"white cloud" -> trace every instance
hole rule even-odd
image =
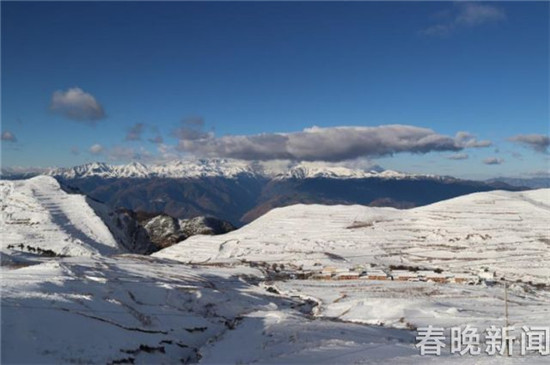
[[[100,144],[94,144],[89,148],[89,152],[94,155],[98,155],[103,153],[104,151],[104,147]]]
[[[488,157],[483,160],[483,163],[487,165],[499,165],[503,163],[504,161],[503,159],[495,157]]]
[[[11,143],[17,142],[17,138],[16,137],[12,132],[8,131],[3,131],[1,134],[1,140],[4,141],[9,142],[13,142]]]
[[[84,122],[94,122],[103,118],[106,116],[103,108],[97,101],[94,96],[77,87],[68,89],[67,91],[58,90],[53,93],[50,106],[50,110],[67,118],[72,120]]]
[[[421,31],[422,34],[430,36],[446,36],[463,28],[471,28],[490,23],[495,23],[506,20],[506,13],[500,8],[491,4],[485,4],[474,2],[460,2],[454,4],[453,8],[439,17],[445,18],[442,22],[433,25]]]
[[[478,141],[474,135],[468,132],[461,131],[456,133],[455,138],[457,144],[465,148],[477,148],[488,147],[492,145],[492,141],[484,140]]]
[[[448,159],[453,160],[464,160],[469,158],[469,155],[465,153],[457,153],[455,154],[454,154],[447,156]]]

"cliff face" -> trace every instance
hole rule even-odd
[[[213,217],[197,217],[190,219],[177,219],[165,214],[161,214],[154,217],[146,219],[141,223],[148,234],[150,240],[158,249],[167,247],[186,239],[191,236],[200,234],[205,235],[215,235],[229,232],[235,229],[230,223]]]

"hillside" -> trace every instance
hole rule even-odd
[[[27,180],[9,181],[0,181],[0,200],[1,204],[0,227],[2,234],[1,250],[6,254],[10,249],[49,256],[58,255],[76,256],[87,255],[109,255],[126,252],[147,253],[152,249],[146,235],[140,234],[140,227],[128,215],[114,213],[105,206],[84,196],[65,192],[54,178],[46,176],[38,176]]]
[[[341,266],[366,265],[397,265],[424,266],[458,272],[476,272],[485,268],[509,279],[550,283],[550,268],[547,263],[550,259],[550,232],[548,225],[550,218],[550,188],[525,192],[496,191],[472,194],[433,204],[408,210],[354,206],[297,205],[273,210],[245,227],[227,234],[213,237],[198,236],[156,253],[156,257],[167,257],[188,262],[238,262],[242,260],[292,264],[307,267],[332,265]]]
[[[509,324],[516,326],[545,324],[550,314],[548,250],[549,240],[550,189],[516,193],[500,191],[473,194],[410,210],[353,206],[298,205],[276,209],[240,230],[217,236],[195,236],[149,256],[123,254],[107,257],[102,255],[46,258],[42,264],[2,267],[2,363],[199,363],[209,364],[232,363],[386,363],[472,363],[472,357],[451,354],[448,334],[441,357],[421,357],[415,345],[416,328],[431,325],[449,328],[469,324],[481,330],[492,325],[505,325],[503,275],[508,281]],[[4,212],[18,212],[11,218],[25,218],[21,208],[24,204],[34,224],[55,228],[59,220],[48,219],[43,207],[44,203],[68,201],[84,213],[89,211],[82,196],[64,194],[52,179],[43,177],[2,185]],[[471,283],[373,279],[321,279],[299,277],[305,272],[327,270],[389,270],[391,265],[417,266],[424,270],[440,269],[444,274],[476,273],[485,279]],[[59,209],[67,218],[65,230],[85,217],[89,229],[102,227],[92,215],[77,216],[59,202],[53,216]],[[509,363],[543,364],[547,359],[532,351],[521,357],[511,357]],[[474,359],[478,364],[492,364],[503,359],[482,353]],[[28,242],[42,242],[40,236],[27,236]],[[81,223],[74,228],[88,233]],[[514,354],[519,352],[519,343],[514,344]],[[75,240],[70,245],[83,246]]]

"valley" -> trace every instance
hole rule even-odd
[[[109,219],[106,207],[90,209],[90,201],[78,194],[65,194],[51,177],[40,177],[2,185],[3,222],[2,263],[2,363],[73,363],[100,362],[110,364],[139,363],[296,363],[301,362],[332,363],[468,363],[472,359],[449,352],[449,328],[468,324],[482,330],[493,325],[533,326],[546,323],[550,315],[548,251],[550,208],[550,189],[517,192],[495,191],[467,195],[429,205],[406,210],[355,205],[295,205],[273,210],[238,230],[214,236],[196,235],[147,256],[134,253],[115,239],[113,225],[104,225],[102,219]],[[415,339],[417,329],[430,325],[445,327],[447,341],[440,357],[420,356]],[[512,363],[544,363],[545,358],[533,352],[507,359]],[[55,257],[13,247],[19,241],[61,253]],[[483,353],[475,359],[482,365],[499,359]],[[109,251],[101,251],[96,242],[110,243]],[[67,200],[80,210],[75,214],[65,205]],[[509,317],[505,316],[504,303],[509,303]],[[519,343],[514,343],[514,352],[519,354]],[[91,230],[90,225],[106,228]]]

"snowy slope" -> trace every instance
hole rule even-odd
[[[487,267],[498,276],[504,276],[508,279],[550,283],[550,227],[550,188],[525,192],[511,192],[497,191],[473,194],[409,210],[355,206],[298,205],[276,209],[248,225],[236,231],[213,237],[195,236],[179,244],[155,253],[155,256],[176,259],[188,262],[237,262],[241,260],[280,263],[291,263],[311,268],[327,265],[337,266],[405,264],[444,269],[448,271],[477,273],[483,268]]]
[[[404,327],[428,324],[444,326],[472,324],[476,326],[504,324],[500,288],[471,287],[425,283],[378,282],[360,285],[349,282],[331,283],[294,280],[275,283],[282,295],[268,291],[261,282],[263,275],[261,271],[241,265],[233,267],[195,266],[145,256],[121,255],[109,258],[98,256],[55,259],[43,264],[2,272],[1,363],[127,363],[144,364],[171,363],[235,364],[252,363],[280,363],[371,364],[388,363],[411,364],[425,363],[498,364],[503,358],[483,355],[477,357],[450,355],[447,348],[442,357],[421,357],[415,347],[415,332]],[[544,324],[548,317],[548,294],[526,294],[519,288],[511,287],[510,294],[512,325]],[[510,358],[506,363],[542,364],[548,359],[530,354],[525,357]]]
[[[260,278],[262,274],[257,270],[241,267],[237,268],[193,267],[173,262],[135,256],[110,258],[68,258],[30,267],[3,272],[2,289],[2,363],[134,363],[141,364],[164,363],[194,363],[204,357],[203,363],[233,363],[258,359],[285,363],[305,357],[313,361],[339,357],[350,362],[364,357],[366,350],[380,348],[377,356],[394,357],[416,354],[412,334],[407,331],[309,320],[304,300],[281,297],[249,283],[246,278]],[[357,355],[346,354],[350,349],[361,350]],[[242,342],[236,346],[234,332]]]
[[[106,208],[99,203],[90,201],[84,195],[69,194],[62,190],[59,184],[54,178],[46,176],[38,176],[27,180],[9,181],[0,181],[0,200],[1,204],[0,227],[2,234],[1,250],[6,253],[13,246],[17,250],[38,253],[38,249],[43,250],[51,250],[54,254],[74,256],[100,254],[107,255],[128,251],[123,246],[126,237],[124,232],[118,230],[114,225],[110,227],[99,217],[98,213],[107,217],[108,213]]]
[[[312,268],[327,266],[348,267],[373,264],[379,267],[392,263],[437,267],[454,272],[473,271],[486,267],[505,275],[511,282],[519,278],[525,282],[512,283],[508,289],[510,323],[519,329],[524,325],[547,325],[550,317],[550,292],[546,289],[536,289],[524,281],[548,282],[548,227],[550,202],[548,189],[521,193],[495,192],[474,194],[407,211],[357,206],[293,206],[275,210],[242,229],[221,236],[196,236],[150,256],[127,255],[60,258],[47,259],[45,263],[16,269],[1,268],[2,363],[201,363],[205,364],[236,363],[416,364],[421,363],[500,364],[503,357],[450,355],[449,327],[469,324],[481,330],[491,325],[505,325],[503,285],[442,284],[431,282],[304,280],[274,280],[265,269],[254,268],[254,262],[285,263],[289,269],[301,265]],[[13,185],[2,183],[3,212],[24,204],[28,213],[42,225],[46,224],[43,194],[55,197],[54,201],[60,201],[59,190],[50,178],[42,177]],[[441,357],[421,357],[415,345],[415,326],[441,326],[447,329],[446,347]],[[506,363],[538,364],[547,363],[548,358],[532,354],[507,359]],[[201,265],[184,262],[206,262]]]

